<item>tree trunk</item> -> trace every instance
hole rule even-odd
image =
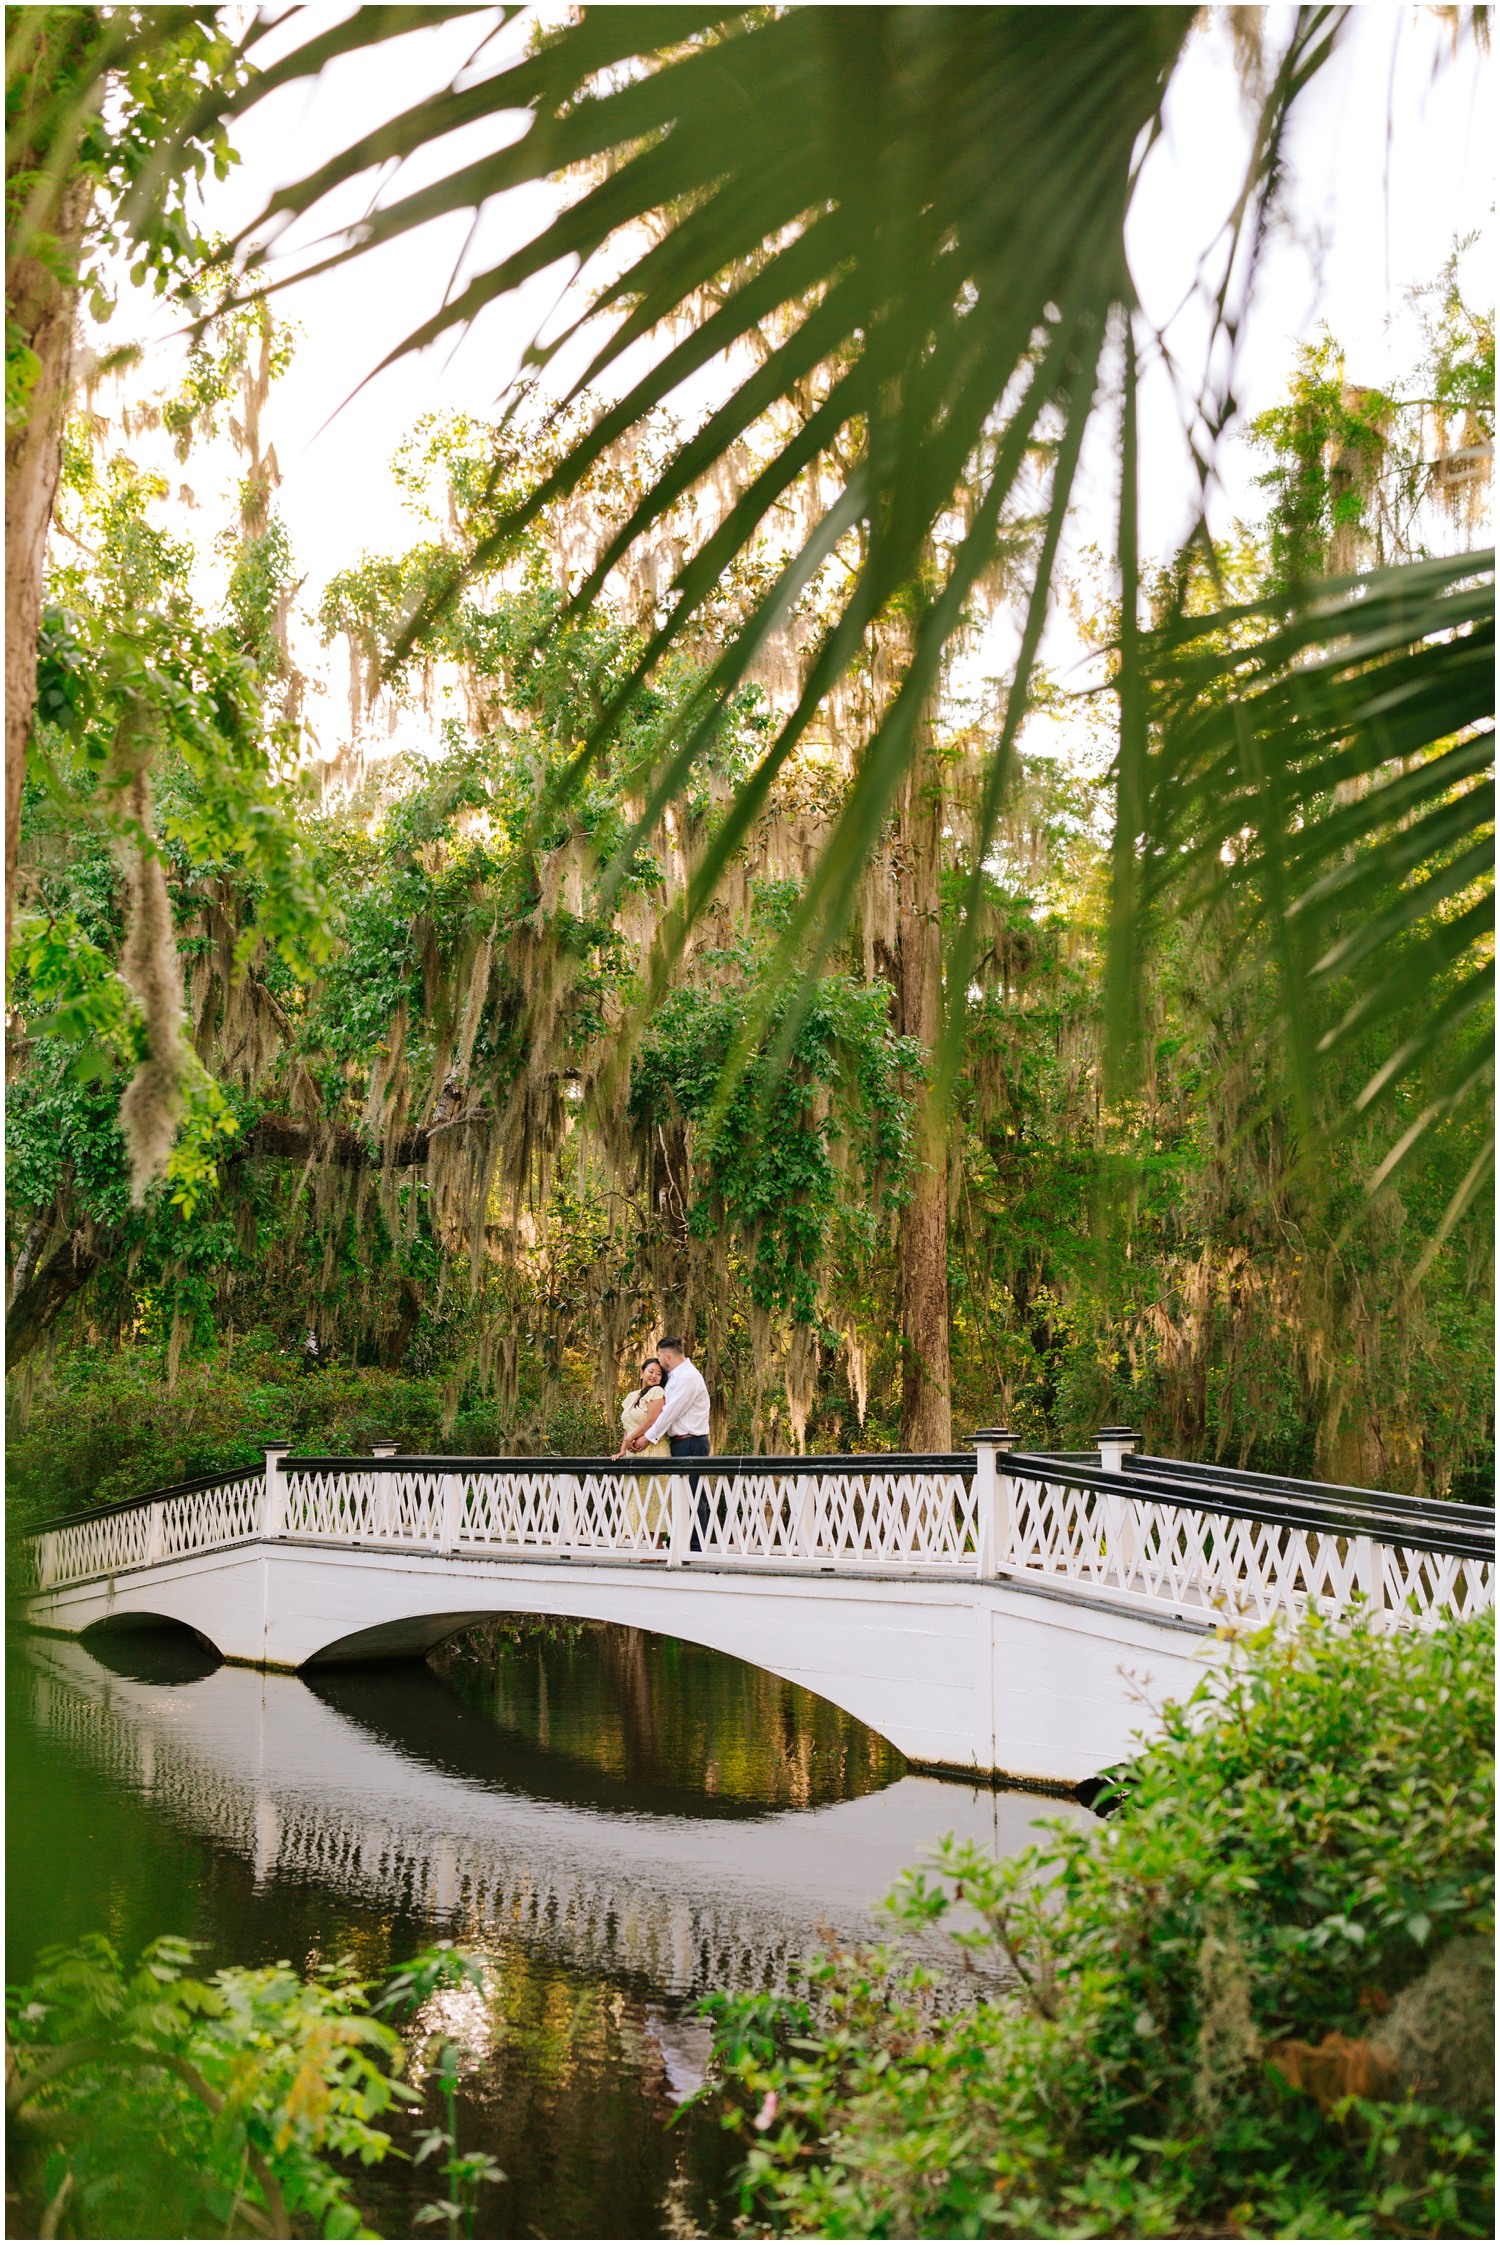
[[[902,1376],[901,1441],[908,1452],[947,1452],[952,1446],[947,1239],[947,1148],[945,1120],[924,1096],[917,1119],[913,1190],[900,1218]],[[942,1021],[941,879],[943,810],[941,779],[929,719],[923,715],[903,802],[898,849],[899,1009],[901,1034],[917,1040],[929,1056],[935,1052]]]
[[[119,1246],[118,1234],[85,1225],[64,1240],[39,1270],[23,1277],[7,1310],[5,1348],[7,1370],[13,1370],[43,1340],[65,1308],[79,1295]]]
[[[6,957],[11,934],[21,801],[36,685],[36,664],[46,548],[59,473],[63,430],[71,389],[78,286],[57,275],[74,273],[92,193],[91,183],[79,178],[64,188],[52,237],[57,252],[47,265],[28,255],[7,259],[6,290],[10,349],[18,340],[34,354],[37,364],[24,424],[6,431],[5,543],[6,601],[5,676],[6,777],[5,833]]]

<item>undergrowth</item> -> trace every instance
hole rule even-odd
[[[1023,1857],[998,1864],[981,1849],[947,1843],[929,1870],[906,1879],[888,1905],[904,1928],[946,1927],[961,1902],[974,1929],[950,1928],[958,1960],[998,1966],[1011,1987],[956,2013],[938,2005],[926,1970],[892,1974],[893,1952],[829,1952],[810,1966],[810,2000],[714,1999],[726,2121],[747,2138],[742,2197],[749,2230],[762,2236],[1493,2236],[1493,1615],[1425,1633],[1323,1628],[1235,1649],[1221,1704],[1172,1708],[1108,1822],[1083,1831],[1059,1822]]]

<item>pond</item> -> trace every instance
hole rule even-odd
[[[1015,1851],[1036,1816],[1085,1813],[1064,1803],[917,1776],[871,1731],[796,1686],[692,1645],[608,1625],[497,1624],[416,1663],[278,1676],[220,1664],[185,1633],[145,1630],[74,1641],[36,1637],[13,1648],[9,1700],[9,1979],[24,1979],[41,1947],[103,1928],[128,1955],[163,1931],[201,1943],[203,1966],[353,1957],[361,1974],[379,1978],[425,1942],[450,1937],[484,1963],[484,1994],[453,2005],[445,2024],[465,2050],[460,2140],[489,2151],[505,2174],[480,2200],[481,2237],[656,2237],[728,2233],[737,2150],[708,2109],[686,2103],[703,2079],[710,2039],[695,2004],[711,1988],[775,1989],[824,1936],[874,1937],[873,1903],[947,1830]],[[390,2159],[355,2188],[368,2221],[386,2236],[407,2236],[434,2187],[424,2171]]]

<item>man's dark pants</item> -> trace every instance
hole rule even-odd
[[[690,1497],[695,1503],[696,1514],[689,1547],[691,1552],[700,1552],[706,1547],[700,1539],[700,1530],[705,1536],[709,1527],[711,1498],[707,1490],[702,1489],[699,1476],[689,1476]],[[706,1457],[711,1453],[708,1435],[686,1435],[670,1437],[670,1450],[673,1457]]]

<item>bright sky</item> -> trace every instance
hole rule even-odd
[[[1326,321],[1345,343],[1352,377],[1376,381],[1411,362],[1416,342],[1403,291],[1435,275],[1455,238],[1487,226],[1493,212],[1493,72],[1468,46],[1452,60],[1447,32],[1427,11],[1376,3],[1355,8],[1340,51],[1305,98],[1296,129],[1287,215],[1266,258],[1235,386],[1246,418],[1281,394],[1299,344]],[[490,413],[568,276],[553,274],[489,311],[457,347],[450,341],[365,381],[382,356],[438,304],[452,272],[533,231],[551,207],[551,189],[524,190],[487,210],[475,242],[463,214],[358,260],[337,274],[285,291],[280,307],[304,329],[293,369],[275,388],[267,417],[284,480],[277,502],[307,576],[306,601],[364,550],[397,550],[412,534],[385,465],[419,414],[443,406]],[[1223,21],[1200,33],[1170,95],[1165,136],[1150,160],[1131,225],[1131,260],[1147,315],[1159,324],[1186,298],[1239,182],[1246,128]],[[255,215],[270,193],[387,115],[450,81],[495,21],[485,8],[332,67],[312,89],[289,89],[256,110],[236,134],[243,161],[228,185],[211,190],[209,223],[232,233]],[[1161,378],[1143,391],[1144,531],[1148,550],[1168,554],[1188,525],[1193,493],[1177,403]],[[1107,432],[1100,432],[1079,499],[1078,541],[1110,544],[1115,503]],[[1221,459],[1219,518],[1257,511],[1246,449],[1231,444]],[[494,143],[494,123],[455,136],[400,180],[403,190]],[[1201,354],[1201,317],[1191,303],[1170,332],[1180,360],[1196,375]],[[328,205],[324,225],[356,217],[370,199],[369,183]],[[299,34],[346,11],[316,4],[296,11]],[[507,51],[525,40],[528,17],[501,35]],[[1288,11],[1269,9],[1273,31]]]

